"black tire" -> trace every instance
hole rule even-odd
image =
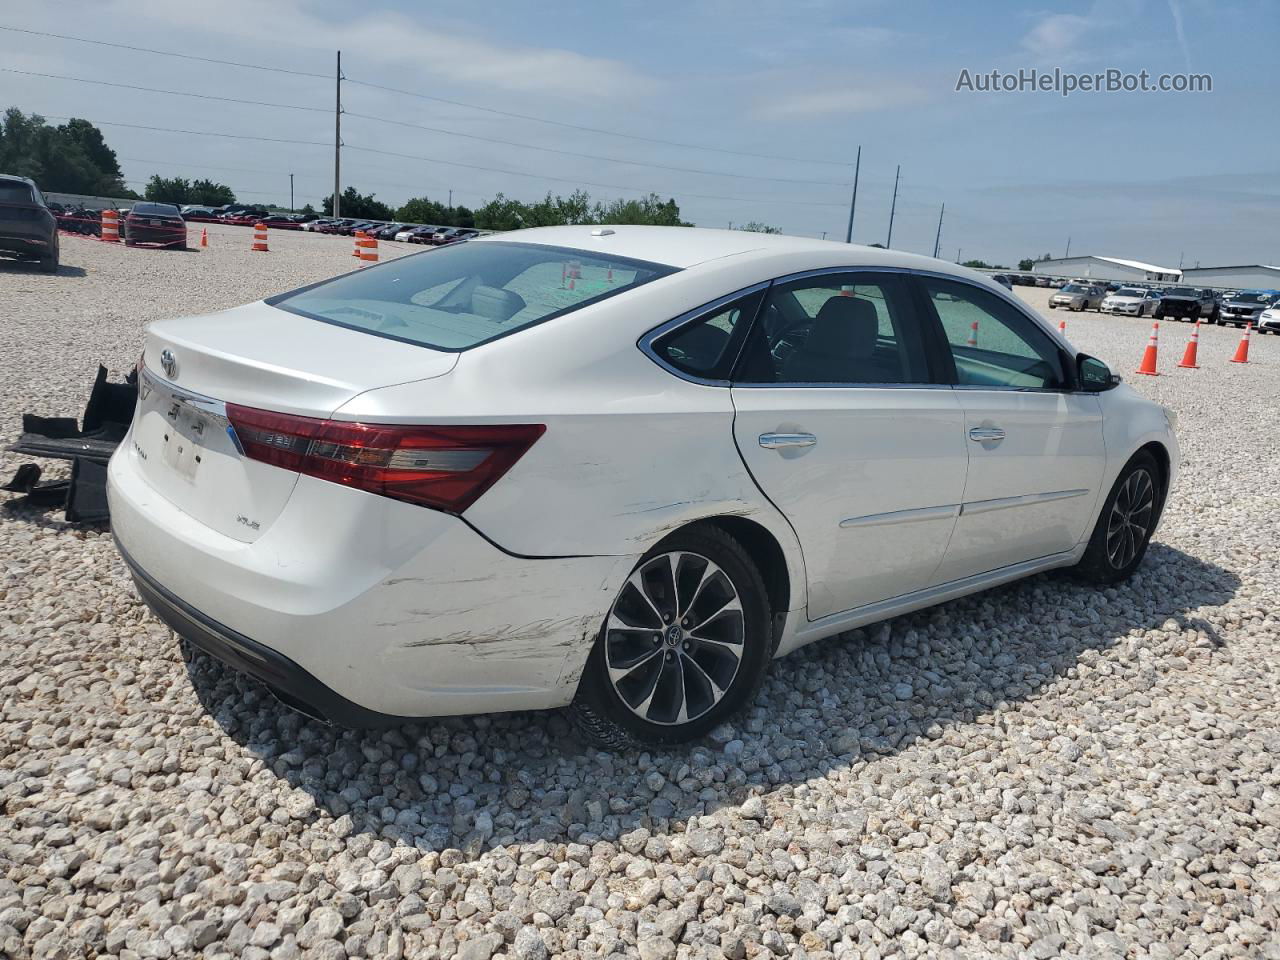
[[[1050,310],[1056,309],[1055,304],[1051,302],[1047,305]]]
[[[761,575],[743,547],[718,527],[698,524],[670,535],[646,554],[620,591],[590,653],[568,713],[586,740],[606,749],[682,743],[699,738],[749,704],[760,690],[773,650],[770,609]],[[618,685],[631,681],[629,694],[637,709],[630,707],[610,676],[609,661],[630,666]],[[741,609],[740,619],[714,603],[726,593],[720,574],[735,593]],[[685,634],[676,619],[701,605],[706,621]],[[698,712],[687,721],[649,717],[676,709],[670,693],[677,685],[681,713]],[[614,618],[637,629],[608,629]],[[668,554],[687,554],[679,559],[672,575]],[[726,671],[734,650],[740,654],[731,674]],[[686,606],[677,580],[693,598]],[[695,667],[701,678],[686,687],[686,677],[696,678]],[[673,639],[673,632],[682,634],[682,641]],[[643,622],[652,613],[652,626]],[[646,586],[643,594],[635,583]]]
[[[1128,578],[1143,560],[1153,532],[1160,519],[1164,503],[1164,478],[1158,464],[1151,454],[1139,451],[1123,468],[1104,503],[1085,553],[1073,571],[1079,579],[1099,585],[1115,584]],[[1139,523],[1142,529],[1140,535],[1135,528]]]
[[[49,274],[57,274],[59,267],[59,258],[57,252],[54,255],[42,258],[39,263],[39,267],[42,272]]]

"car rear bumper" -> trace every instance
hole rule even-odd
[[[411,718],[555,707],[568,703],[608,608],[634,564],[635,557],[527,558],[506,554],[457,517],[302,476],[283,511],[255,541],[247,543],[215,532],[158,495],[141,473],[128,435],[110,463],[108,487],[113,533],[147,603],[181,636],[334,722],[353,725],[383,724]]]

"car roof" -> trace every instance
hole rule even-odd
[[[758,260],[791,260],[798,254],[812,254],[815,269],[829,263],[835,267],[846,261],[850,266],[926,270],[937,273],[949,273],[960,277],[989,279],[986,275],[933,258],[880,248],[800,237],[720,229],[621,225],[577,225],[535,228],[478,237],[468,242],[517,242],[579,249],[586,253],[608,254],[680,268],[686,268],[729,257]]]

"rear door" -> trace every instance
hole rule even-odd
[[[967,454],[960,402],[951,388],[935,384],[920,317],[903,274],[858,271],[824,272],[774,284],[743,348],[732,386],[735,438],[742,457],[762,491],[790,521],[802,546],[808,583],[808,617],[812,620],[914,591],[929,583],[951,535],[964,488]]]
[[[933,582],[943,583],[1072,549],[1087,533],[1104,468],[1105,453],[1099,397],[1074,390],[1068,357],[1047,332],[1007,300],[985,289],[959,280],[922,276],[914,279],[922,291],[924,304],[937,318],[955,368],[955,394],[962,406],[969,465],[963,503],[949,547]]]

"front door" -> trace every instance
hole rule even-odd
[[[1096,395],[1074,391],[1068,358],[1049,334],[1001,297],[969,283],[922,276],[917,280],[940,323],[955,366],[955,392],[963,409],[969,469],[961,510],[949,548],[933,583],[944,583],[1012,564],[1068,551],[1088,534],[1104,469],[1105,454],[1100,403]]]
[[[946,549],[962,500],[968,455],[957,391],[935,384],[925,346],[924,325],[904,275],[866,272],[827,273],[773,285],[740,359],[732,388],[736,445],[758,485],[793,525],[801,544],[808,581],[808,617],[812,620],[918,590],[929,583]]]

